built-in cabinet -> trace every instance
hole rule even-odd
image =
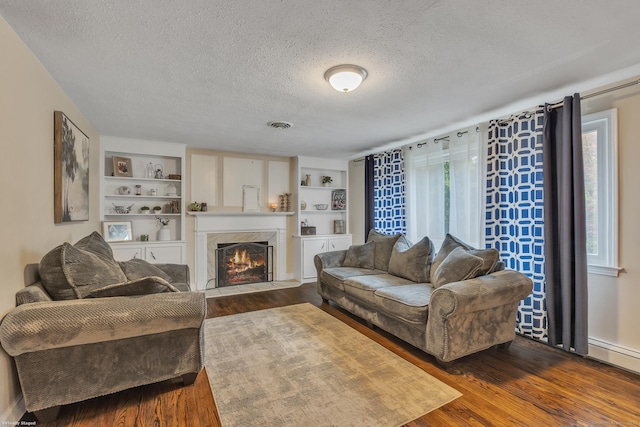
[[[333,236],[296,236],[294,240],[296,248],[295,254],[296,276],[300,281],[305,282],[311,281],[316,279],[317,274],[314,262],[314,256],[319,253],[340,250],[347,250],[352,243],[352,235],[345,235],[339,236],[335,235]]]
[[[316,274],[313,258],[318,253],[336,250],[347,249],[352,243],[352,237],[349,233],[348,226],[348,211],[349,207],[348,188],[348,162],[343,160],[306,157],[295,157],[294,174],[296,193],[295,201],[296,205],[296,224],[294,238],[294,259],[296,279],[305,282],[315,280]],[[315,235],[308,235],[302,232],[305,225],[315,231]],[[330,183],[323,183],[323,177],[330,177]]]
[[[184,174],[186,145],[182,144],[110,137],[101,137],[100,204],[100,215],[105,235],[104,224],[131,225],[131,240],[123,241],[105,233],[117,260],[126,260],[134,258],[144,259],[152,263],[186,263],[185,222],[184,215],[186,204],[181,195],[185,194]],[[159,231],[162,227],[159,219],[168,223],[164,231]],[[152,211],[156,207],[160,207],[159,211]],[[118,172],[118,164],[123,166]],[[142,210],[146,206],[150,210]]]

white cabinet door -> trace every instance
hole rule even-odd
[[[116,261],[127,261],[135,258],[140,259],[144,259],[144,246],[118,246],[112,245],[113,256]]]
[[[164,263],[183,264],[183,249],[182,245],[162,246],[151,246],[151,245],[146,248],[146,254],[145,258],[147,262],[154,263]]]
[[[302,244],[302,273],[303,279],[312,279],[316,277],[316,271],[314,261],[314,256],[319,253],[325,252],[327,251],[328,243],[326,237],[321,239],[303,239]]]
[[[352,244],[352,236],[345,236],[343,237],[330,237],[328,240],[328,251],[347,250]]]

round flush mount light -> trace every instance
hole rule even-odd
[[[324,75],[325,79],[329,82],[334,89],[341,92],[350,92],[356,89],[366,78],[368,74],[366,70],[360,66],[348,64],[334,66],[327,70]]]

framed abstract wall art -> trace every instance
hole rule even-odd
[[[89,139],[62,111],[54,111],[54,223],[62,223],[74,221],[85,221],[89,219]]]

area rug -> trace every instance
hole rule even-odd
[[[332,316],[310,304],[301,304],[214,318],[205,321],[205,367],[223,427],[246,426],[351,426],[384,427],[401,426],[461,396],[459,392],[443,383]]]

